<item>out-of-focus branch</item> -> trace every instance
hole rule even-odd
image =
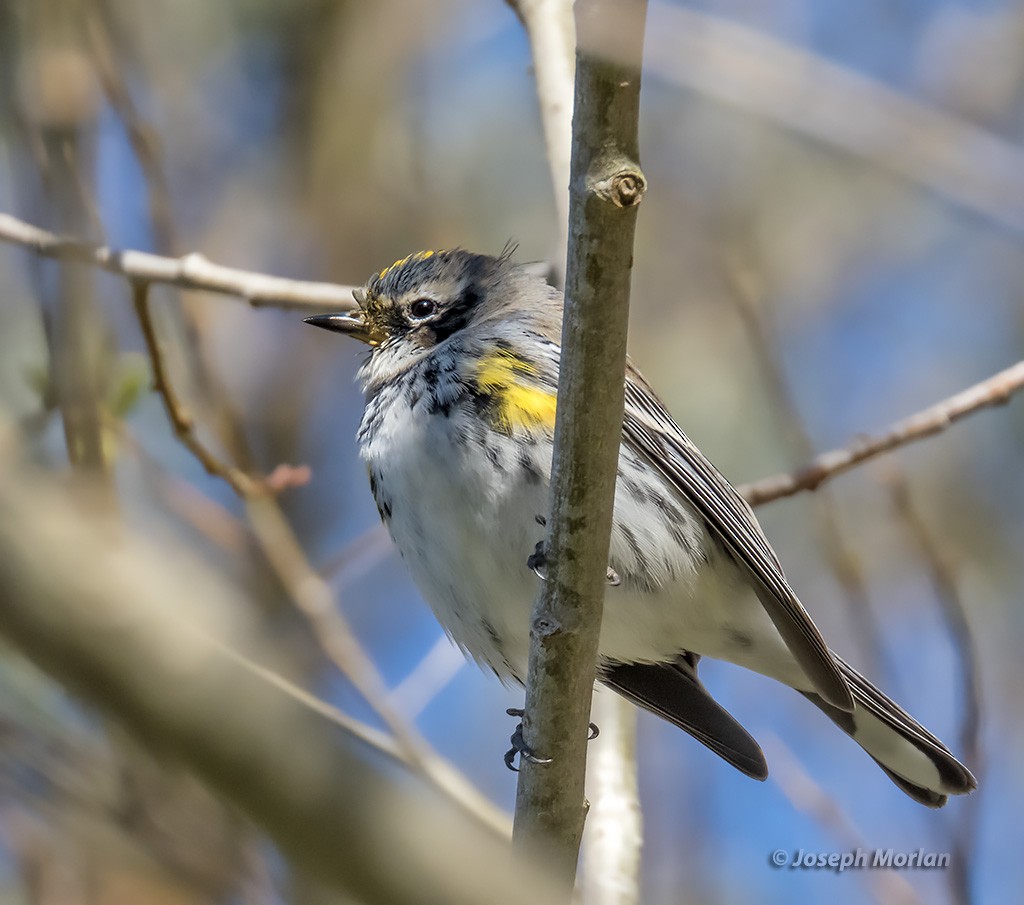
[[[782,124],[790,129],[878,165],[1018,232],[1024,231],[1024,152],[1017,146],[966,121],[915,100],[865,76],[726,19],[674,4],[660,3],[653,14],[659,26],[651,29],[646,60],[649,70],[670,83],[693,90]]]
[[[978,411],[1005,403],[1024,387],[1024,362],[1020,362],[1007,369],[907,418],[892,425],[881,435],[862,438],[849,446],[820,454],[795,472],[778,474],[738,487],[739,492],[754,506],[815,489],[823,483],[870,459],[908,444],[940,433],[960,419]]]
[[[0,241],[28,248],[40,256],[86,263],[135,281],[170,285],[192,290],[239,296],[254,307],[273,307],[293,310],[320,311],[327,309],[344,309],[354,305],[351,286],[289,279],[218,265],[197,253],[171,258],[134,250],[119,250],[48,232],[7,214],[0,213]]]
[[[551,510],[546,541],[547,575],[533,612],[523,735],[528,746],[551,763],[534,763],[523,757],[517,794],[514,839],[522,849],[551,862],[568,895],[574,877],[584,816],[584,781],[588,722],[604,594],[616,470],[623,409],[628,307],[636,211],[647,185],[638,162],[639,89],[647,0],[578,0],[575,7],[578,40],[570,190],[570,217],[565,306],[551,485]],[[602,50],[610,44],[616,48],[614,61]]]
[[[180,253],[167,172],[158,135],[152,124],[143,117],[133,99],[124,69],[128,66],[125,46],[132,39],[123,35],[118,27],[116,9],[106,0],[95,0],[83,7],[83,37],[96,75],[110,108],[120,121],[144,178],[150,226],[156,253],[173,257]],[[251,464],[252,458],[247,435],[234,416],[233,407],[216,369],[211,366],[201,339],[201,327],[209,309],[193,304],[187,294],[182,293],[180,303],[168,307],[164,315],[174,323],[181,340],[175,351],[183,355],[189,371],[189,385],[198,389],[200,398],[212,408],[213,424],[234,461],[244,466]],[[132,83],[138,85],[142,80],[138,71],[132,74]]]
[[[576,38],[571,0],[507,0],[522,21],[529,38],[546,148],[552,181],[558,228],[558,270],[563,266],[568,239],[569,207],[568,189],[571,157],[573,92]]]
[[[446,635],[441,635],[417,664],[391,692],[389,698],[392,705],[408,719],[415,719],[467,664],[463,654]]]
[[[72,504],[66,492],[16,467],[6,455],[0,485],[0,633],[47,671],[120,722],[157,753],[180,760],[267,830],[283,851],[359,901],[378,903],[441,901],[452,903],[554,901],[529,865],[514,863],[507,842],[391,759],[362,744],[224,654],[225,643],[197,625],[202,613],[228,606],[235,616],[246,609],[236,592],[199,561],[165,538],[152,542]],[[236,624],[222,630],[235,641],[247,634]]]
[[[23,25],[32,42],[14,54],[20,70],[20,104],[23,124],[37,150],[42,169],[39,202],[49,221],[59,229],[78,235],[87,234],[93,224],[88,189],[99,97],[76,36],[77,10],[70,4],[57,2],[23,9]],[[104,324],[94,300],[92,272],[75,262],[65,262],[58,270],[57,283],[41,284],[45,330],[50,352],[50,391],[60,410],[69,462],[76,468],[96,475],[108,472],[103,445],[101,401],[106,358]],[[107,492],[106,504],[113,503]]]
[[[640,901],[640,858],[643,831],[636,765],[637,708],[608,689],[595,690],[591,717],[601,728],[600,736],[592,741],[588,759],[587,796],[591,804],[586,824],[579,887],[581,905],[634,905]]]
[[[82,34],[98,80],[108,102],[120,120],[137,161],[143,173],[147,194],[149,220],[157,250],[171,254],[176,246],[169,188],[165,170],[161,162],[155,133],[142,119],[133,101],[116,54],[110,26],[108,4],[102,1],[87,4],[83,10]]]
[[[960,754],[980,782],[985,764],[980,739],[982,696],[976,644],[953,567],[942,554],[937,543],[914,505],[905,474],[894,466],[886,476],[894,507],[913,538],[925,562],[955,650],[963,692],[962,716],[960,730]],[[956,901],[962,905],[969,905],[974,900],[971,890],[971,872],[977,835],[978,806],[976,797],[966,802],[952,831],[954,849],[950,873],[951,885]]]

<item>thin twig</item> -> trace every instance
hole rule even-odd
[[[382,563],[395,549],[387,530],[382,522],[376,521],[354,538],[348,541],[322,563],[320,571],[327,579],[344,584],[353,582]]]
[[[1006,403],[1024,387],[1024,362],[1020,362],[993,376],[890,426],[883,434],[873,437],[864,437],[848,447],[832,450],[818,455],[807,464],[794,472],[777,474],[739,487],[739,492],[754,506],[815,489],[823,483],[874,457],[908,444],[940,433],[957,421],[977,411]]]
[[[953,567],[941,552],[938,544],[914,505],[906,477],[902,470],[894,465],[885,476],[894,507],[915,542],[926,565],[941,612],[957,655],[963,697],[960,733],[960,753],[980,782],[985,767],[980,738],[982,696],[976,643]],[[952,831],[954,850],[950,874],[953,893],[959,905],[969,905],[973,900],[971,876],[979,811],[976,795],[964,804]]]
[[[192,483],[165,468],[121,419],[107,412],[104,423],[105,428],[127,445],[135,456],[149,482],[154,485],[164,505],[201,535],[209,542],[234,555],[242,555],[250,541],[245,525],[225,506],[209,497]]]
[[[0,241],[24,247],[41,256],[83,262],[137,282],[171,285],[186,289],[224,294],[240,297],[254,307],[273,307],[292,310],[313,311],[352,308],[352,286],[287,279],[215,264],[198,253],[173,258],[132,250],[119,250],[48,232],[7,214],[0,213]]]
[[[275,686],[306,706],[336,723],[369,744],[409,765],[414,766],[394,736],[374,728],[346,714],[334,706],[296,685],[278,673],[251,660],[228,647],[222,645],[222,653]],[[176,505],[181,505],[183,497],[189,500],[187,505],[204,507],[201,518],[195,513],[186,514],[190,523],[199,530],[205,530],[204,524],[212,515],[205,507],[215,507],[213,517],[223,523],[224,527],[207,537],[225,544],[228,549],[237,550],[245,527],[228,512],[196,490],[191,484],[176,481],[172,487]],[[118,421],[109,426],[119,430],[120,436],[132,445],[132,449],[147,468],[156,469],[160,467],[141,443]],[[503,816],[497,826],[505,832],[508,827],[508,820]],[[161,480],[173,479],[174,476],[158,475]],[[231,532],[229,541],[225,536],[227,530]]]
[[[408,761],[423,772],[428,772],[427,762],[431,756],[427,744],[390,703],[387,687],[373,662],[356,640],[350,626],[335,605],[334,596],[329,586],[311,566],[279,507],[266,504],[265,497],[245,497],[247,514],[251,528],[266,558],[310,627],[329,660],[337,666],[378,714],[396,738]]]
[[[547,575],[533,611],[523,735],[527,746],[552,762],[540,764],[523,757],[517,793],[513,841],[526,852],[549,861],[568,895],[574,878],[584,817],[584,783],[588,721],[598,646],[623,408],[629,292],[637,207],[647,186],[638,162],[639,88],[647,0],[577,0],[575,7],[578,40],[570,190],[570,233],[551,485],[551,503],[545,547],[549,560]],[[626,63],[614,62],[594,49],[612,41]]]
[[[122,69],[125,65],[124,40],[119,41],[113,12],[107,0],[97,0],[83,8],[83,34],[97,77],[112,111],[120,121],[142,173],[146,189],[149,222],[156,253],[171,256],[180,254],[167,172],[158,135],[152,124],[145,120],[134,101]],[[200,334],[201,316],[208,310],[191,305],[183,292],[180,303],[170,308],[167,313],[173,320],[181,335],[180,350],[185,357],[192,384],[201,390],[200,397],[210,404],[216,417],[215,425],[219,429],[219,436],[234,461],[246,466],[251,464],[252,458],[247,436],[241,428],[221,379],[208,360]],[[137,72],[133,74],[133,83],[138,84],[141,76]]]
[[[149,305],[149,282],[135,281],[132,285],[133,302],[153,371],[153,386],[163,403],[166,414],[179,441],[188,448],[210,474],[224,479],[241,498],[248,498],[267,492],[262,482],[249,476],[236,467],[219,459],[196,435],[194,421],[175,391],[159,341]]]

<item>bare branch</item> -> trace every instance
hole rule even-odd
[[[791,473],[777,474],[737,488],[753,507],[805,491],[812,491],[825,482],[872,458],[913,442],[941,433],[955,422],[977,411],[1006,403],[1024,387],[1024,362],[1020,362],[1001,372],[891,426],[881,435],[862,439],[849,446],[820,454],[803,467]]]
[[[520,847],[549,860],[567,891],[572,887],[584,816],[584,783],[587,730],[605,586],[615,478],[624,401],[624,378],[629,292],[636,212],[647,183],[637,163],[640,74],[646,1],[578,0],[575,8],[578,39],[570,197],[570,232],[551,490],[551,510],[546,541],[547,576],[533,612],[524,729],[525,743],[552,762],[537,765],[524,758],[517,794],[514,839]],[[614,43],[615,63],[603,50]]]
[[[111,11],[107,2],[85,4],[83,11],[82,33],[97,79],[110,106],[121,121],[135,157],[143,173],[147,194],[149,219],[157,250],[163,253],[173,253],[176,246],[170,191],[155,132],[142,118],[133,101],[125,78],[122,73],[109,20]]]
[[[359,721],[272,671],[224,647],[223,654],[236,659],[239,664],[318,713],[335,722],[368,744],[412,767],[416,767],[459,804],[505,837],[511,834],[511,817],[478,792],[454,766],[429,749],[422,753],[420,765],[414,762],[394,735],[378,730]],[[221,523],[220,531],[213,531],[212,539],[237,552],[242,542],[243,524],[200,493],[191,484],[157,473],[153,479],[173,483],[166,494],[170,505],[177,507],[197,530],[209,536],[210,520]],[[121,437],[129,441],[145,467],[153,471],[159,469],[145,448],[117,421],[111,427],[120,430]],[[318,637],[321,649],[347,677],[355,668],[352,662],[339,654],[324,638]],[[343,621],[328,627],[332,637],[349,629]],[[339,646],[356,644],[351,636],[334,643]],[[370,699],[374,693],[364,685],[360,691]],[[280,536],[272,533],[260,537],[269,542]],[[287,546],[295,543],[289,532],[285,536]],[[273,504],[269,498],[260,498],[263,506]],[[200,514],[188,511],[195,507],[203,508]],[[356,659],[366,659],[360,649]],[[275,531],[289,531],[286,524]],[[450,641],[441,639],[450,648]],[[367,702],[374,707],[374,699]]]
[[[43,257],[84,262],[134,281],[171,285],[186,289],[232,295],[242,298],[254,307],[273,307],[294,310],[321,311],[327,309],[345,309],[353,306],[352,286],[287,279],[215,264],[198,253],[173,258],[132,250],[120,250],[50,233],[7,214],[0,213],[0,241],[24,247]]]
[[[209,474],[224,479],[240,497],[246,498],[266,491],[264,483],[249,476],[236,467],[222,461],[200,441],[195,432],[192,418],[176,393],[159,342],[149,305],[149,282],[136,282],[132,284],[133,302],[153,371],[154,389],[161,399],[168,418],[178,439],[200,462]]]
[[[593,744],[586,775],[587,793],[592,809],[583,841],[581,892],[584,905],[634,905],[638,902],[642,836],[642,814],[639,801],[636,750],[636,711],[634,705],[617,695],[597,689],[593,701],[592,718],[605,729]],[[575,29],[571,0],[510,0],[525,25],[531,45],[538,96],[542,115],[548,161],[560,224],[559,259],[565,261],[568,237],[568,215],[574,74]]]

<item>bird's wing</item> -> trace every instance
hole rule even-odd
[[[854,704],[848,684],[818,630],[785,578],[781,565],[748,504],[679,428],[639,373],[631,367],[627,371],[623,438],[669,481],[682,498],[699,514],[735,561],[747,574],[758,597],[786,644],[822,698],[843,710],[852,711]]]
[[[758,744],[732,716],[718,704],[697,677],[697,654],[685,653],[673,664],[603,664],[599,673],[599,680],[634,703],[678,726],[748,776],[764,781],[768,774],[766,762]]]

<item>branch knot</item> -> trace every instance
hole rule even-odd
[[[639,204],[647,188],[647,181],[639,166],[631,162],[620,165],[612,172],[590,182],[590,191],[603,201],[609,202],[620,208],[630,208]]]

